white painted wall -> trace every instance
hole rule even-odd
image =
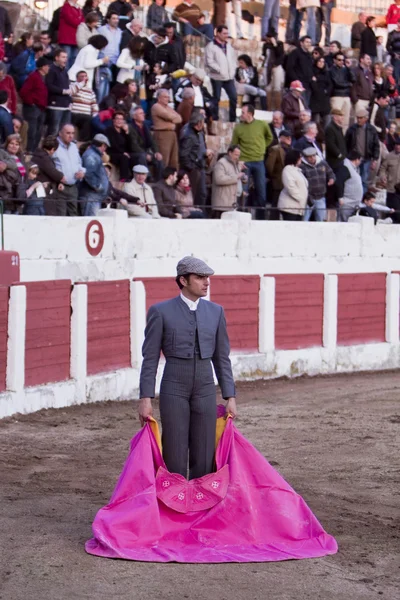
[[[105,242],[99,257],[91,257],[85,246],[85,230],[91,218],[73,218],[5,216],[5,249],[19,252],[21,261],[21,281],[47,280],[64,278],[79,281],[107,280],[151,276],[174,276],[176,263],[182,256],[193,254],[209,262],[218,274],[332,273],[400,271],[400,225],[374,225],[371,219],[360,218],[359,222],[345,223],[294,223],[279,221],[250,221],[244,213],[230,213],[228,218],[220,220],[153,220],[128,219],[125,211],[102,211],[98,219],[104,228]]]

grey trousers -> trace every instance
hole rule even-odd
[[[187,477],[188,454],[189,456],[189,479],[199,478],[214,471],[214,462],[216,427],[216,389],[213,377],[213,372],[210,359],[203,360],[196,354],[193,359],[168,358],[166,364],[161,384],[160,395],[160,412],[161,416],[163,457],[169,471]]]

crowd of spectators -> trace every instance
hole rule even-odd
[[[331,39],[332,0],[290,0],[285,43],[278,37],[279,1],[266,2],[262,23],[263,47],[259,61],[234,49],[226,17],[226,2],[214,0],[213,23],[209,23],[200,6],[186,0],[170,10],[165,0],[153,0],[144,22],[134,13],[139,1],[114,0],[103,16],[97,0],[87,0],[82,7],[77,0],[68,0],[54,12],[48,31],[26,32],[14,41],[10,20],[0,6],[0,197],[8,214],[92,216],[103,206],[121,207],[135,218],[219,218],[225,211],[247,210],[258,220],[271,219],[324,221],[333,216],[344,222],[356,212],[376,218],[389,211],[394,222],[400,222],[400,140],[395,119],[400,115],[400,0],[387,7],[388,41],[376,35],[376,18],[362,12],[352,27],[350,49]],[[224,154],[210,148],[210,136],[219,136],[218,120],[224,118],[232,123],[231,143]],[[204,68],[193,68],[185,52],[195,37],[204,48]],[[241,2],[232,0],[237,37],[243,39]],[[386,207],[372,204],[379,188],[388,190]],[[220,101],[223,89],[230,104],[226,117],[222,112]],[[267,122],[267,107],[272,113],[272,122]]]

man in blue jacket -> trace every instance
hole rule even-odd
[[[0,144],[4,144],[6,138],[14,132],[13,123],[13,118],[11,113],[7,106],[8,100],[8,92],[5,90],[0,90]]]
[[[82,165],[86,170],[83,181],[80,186],[79,197],[81,204],[81,214],[84,216],[95,216],[101,207],[101,203],[105,201],[108,195],[109,182],[107,173],[103,163],[102,156],[110,145],[108,138],[102,134],[95,135],[91,144],[84,153],[82,157]]]
[[[166,358],[166,362],[160,392],[160,410],[161,416],[163,457],[169,471],[186,477],[189,454],[189,479],[199,478],[214,471],[214,462],[216,419],[216,393],[212,365],[214,368],[223,398],[227,401],[226,410],[236,417],[235,388],[229,355],[230,349],[223,307],[203,299],[208,293],[209,277],[215,273],[208,265],[199,259],[190,256],[182,259],[177,266],[177,283],[181,291],[179,296],[152,306],[148,312],[143,349],[143,361],[140,378],[140,399],[139,414],[142,425],[153,414],[151,401],[155,396],[155,381],[161,350]]]

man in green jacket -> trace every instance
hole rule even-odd
[[[266,185],[266,176],[264,159],[267,147],[271,144],[273,138],[269,125],[264,121],[254,119],[255,108],[250,103],[242,107],[241,118],[241,123],[235,126],[231,144],[240,146],[241,158],[244,161],[247,168],[248,180],[252,178],[254,189],[254,198],[249,206],[256,208],[256,220],[265,220],[265,210],[267,198]],[[248,188],[248,182],[243,186]]]

